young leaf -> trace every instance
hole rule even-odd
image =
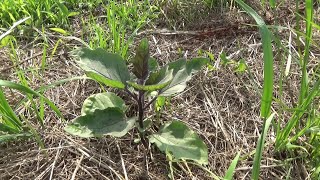
[[[105,135],[110,135],[116,137],[121,137],[125,135],[135,124],[136,118],[132,118],[128,120],[125,117],[125,115],[122,110],[116,107],[111,107],[103,110],[97,109],[92,114],[88,114],[79,117],[65,127],[65,131],[73,135],[86,138],[89,137],[99,137]]]
[[[173,71],[173,79],[170,84],[169,86],[168,86],[163,90],[159,93],[161,96],[170,96],[174,94],[182,92],[186,87],[186,82],[190,80],[192,76],[192,74],[200,70],[203,66],[204,65],[208,63],[210,61],[206,58],[195,58],[188,61],[181,59],[176,61],[168,64],[163,68],[169,67],[169,71],[171,68]]]
[[[155,58],[151,57],[149,59],[148,65],[150,73],[151,72],[156,71],[157,70],[159,65],[158,64],[157,60]]]
[[[140,79],[144,79],[147,77],[148,73],[149,67],[148,63],[150,55],[149,52],[149,46],[148,41],[147,39],[143,39],[138,47],[136,51],[136,54],[132,61],[133,65],[133,72],[139,80]]]
[[[82,107],[81,114],[81,115],[92,114],[96,109],[100,109],[101,110],[106,109],[110,107],[116,107],[120,108],[123,112],[126,110],[126,106],[123,100],[115,94],[110,92],[106,92],[104,93],[100,93],[92,95],[85,100]]]
[[[59,28],[48,28],[53,31],[54,31],[63,35],[67,35],[69,33],[63,29]]]
[[[80,57],[77,62],[81,68],[87,72],[88,76],[101,82],[105,83],[109,86],[124,89],[126,81],[130,80],[130,75],[125,62],[122,57],[116,54],[109,53],[103,49],[99,48],[95,50],[91,50],[87,48],[83,48],[74,52]],[[103,77],[107,79],[103,81]]]
[[[208,164],[208,151],[207,147],[203,141],[199,137],[199,136],[190,129],[183,123],[179,121],[174,121],[164,125],[161,129],[159,133],[151,135],[149,138],[151,143],[155,143],[158,148],[163,152],[171,152],[175,159],[192,160],[200,164]]]
[[[161,108],[162,110],[166,102],[166,97],[160,96],[158,96],[155,103],[155,110],[157,111],[161,111]]]
[[[235,70],[235,72],[237,72],[242,73],[246,71],[247,67],[247,66],[244,60],[242,58],[238,63],[238,65]]]
[[[170,84],[173,78],[173,70],[168,70],[168,68],[164,69],[162,69],[159,71],[151,74],[149,78],[146,82],[146,85],[142,85],[132,82],[126,82],[130,85],[136,89],[140,90],[149,91],[149,92],[163,89],[164,88]]]

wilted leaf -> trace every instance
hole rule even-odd
[[[82,107],[81,113],[82,115],[91,114],[97,109],[104,110],[102,109],[106,109],[110,107],[116,107],[120,108],[124,113],[126,109],[126,106],[123,100],[115,94],[110,92],[104,92],[106,93],[101,93],[92,95],[85,100]]]
[[[87,74],[94,79],[98,78],[101,81],[105,83],[109,86],[119,88],[124,88],[126,81],[130,80],[130,75],[125,62],[122,57],[117,54],[109,53],[103,49],[99,48],[95,50],[91,50],[87,48],[83,48],[75,52],[81,58],[77,62],[84,70],[88,72]],[[101,76],[111,81],[103,80]],[[94,76],[92,73],[98,74]]]
[[[136,51],[136,54],[132,61],[133,65],[133,72],[136,76],[137,78],[142,79],[146,78],[147,77],[149,68],[148,63],[150,55],[149,52],[149,46],[148,41],[147,39],[143,39],[138,47]]]
[[[208,151],[207,147],[203,141],[199,137],[199,136],[190,129],[183,123],[179,121],[173,121],[173,122],[165,124],[161,129],[159,133],[150,136],[150,142],[156,144],[159,149],[163,152],[169,152],[177,159],[188,160],[192,160],[197,162],[200,164],[208,164]]]
[[[105,135],[110,135],[116,137],[122,137],[134,126],[136,119],[134,118],[127,120],[122,110],[118,108],[108,108],[103,110],[97,109],[92,114],[88,114],[79,117],[65,127],[65,131],[73,135],[86,138],[87,137],[99,137]]]

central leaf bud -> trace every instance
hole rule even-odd
[[[136,54],[132,61],[133,65],[133,73],[135,74],[137,78],[141,80],[145,80],[148,75],[148,63],[150,55],[149,50],[149,44],[147,39],[145,37],[140,43],[136,50]]]

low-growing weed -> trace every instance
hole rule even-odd
[[[145,111],[154,103],[156,103],[156,111],[165,103],[164,99],[183,92],[186,87],[187,83],[191,78],[193,74],[200,70],[202,66],[208,63],[208,60],[204,58],[195,58],[190,60],[180,59],[159,68],[156,60],[149,55],[149,45],[147,40],[143,39],[137,49],[136,54],[132,61],[133,69],[131,74],[126,65],[126,61],[119,54],[110,53],[100,48],[93,50],[85,48],[79,49],[75,51],[77,62],[89,77],[107,86],[120,89],[126,92],[128,96],[134,99],[138,108],[137,117],[131,117],[127,118],[125,113],[127,109],[124,101],[114,93],[108,92],[96,94],[92,95],[85,100],[82,107],[81,114],[64,128],[68,133],[85,138],[94,137],[100,137],[106,135],[117,137],[121,137],[127,134],[135,126],[140,137],[140,141],[145,148],[144,162],[147,169],[147,154],[151,143],[155,144],[159,149],[170,157],[170,161],[187,160],[192,160],[200,164],[208,164],[208,152],[207,147],[197,134],[190,129],[183,122],[175,120],[164,122],[157,122],[156,113],[154,118],[145,118]]]

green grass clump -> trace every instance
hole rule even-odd
[[[0,7],[0,23],[1,27],[6,28],[10,27],[12,24],[20,19],[30,16],[32,18],[25,23],[29,25],[37,27],[42,27],[43,25],[64,28],[69,27],[70,23],[69,18],[77,15],[81,12],[82,8],[89,8],[99,4],[102,1],[84,0],[77,1],[73,0],[65,0],[67,1],[59,0],[1,0]]]
[[[91,48],[98,48],[98,47],[106,49],[111,52],[120,54],[124,58],[126,59],[128,55],[127,53],[130,45],[131,45],[138,31],[145,27],[150,21],[158,16],[158,11],[157,7],[152,5],[149,1],[143,1],[131,0],[129,1],[110,1],[106,4],[102,4],[103,9],[102,12],[105,15],[97,17],[98,16],[91,15],[88,22],[86,18],[82,18],[83,32],[83,39],[88,42]],[[87,33],[89,36],[85,37]]]

